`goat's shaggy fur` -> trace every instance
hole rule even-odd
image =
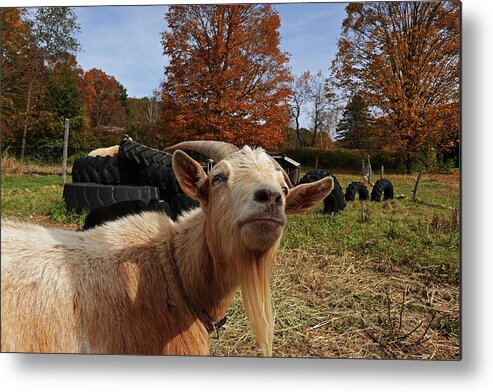
[[[208,332],[197,311],[204,310],[213,321],[223,318],[238,287],[242,287],[245,309],[264,355],[272,355],[273,325],[269,281],[284,225],[285,213],[300,213],[322,200],[333,188],[332,178],[292,188],[285,197],[281,190],[287,191],[283,175],[263,150],[246,147],[219,162],[207,176],[198,163],[179,150],[173,155],[173,166],[183,191],[201,203],[201,207],[183,215],[176,223],[161,213],[147,212],[122,218],[84,232],[71,232],[24,223],[4,221],[2,225],[2,337],[2,351],[35,352],[83,352],[87,353],[205,355],[209,352]]]

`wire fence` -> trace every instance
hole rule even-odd
[[[63,147],[47,146],[25,146],[24,160],[28,162],[31,161],[49,164],[62,164],[63,152]],[[20,160],[22,147],[18,146],[8,146],[2,150],[2,157],[9,156]],[[68,146],[68,161],[73,162],[76,158],[87,155],[87,151],[76,150]]]

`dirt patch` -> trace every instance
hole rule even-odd
[[[460,186],[460,180],[459,171],[455,170],[453,174],[438,174],[430,173],[432,174],[425,173],[424,178],[428,177],[437,181],[456,190],[459,190]]]

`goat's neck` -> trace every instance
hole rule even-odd
[[[235,267],[234,260],[227,260],[217,256],[211,248],[215,245],[218,247],[222,244],[211,244],[211,238],[208,238],[207,229],[207,215],[201,210],[196,210],[176,224],[176,231],[173,239],[175,259],[182,282],[186,293],[197,310],[204,309],[213,320],[217,321],[223,317],[230,306],[239,283]]]

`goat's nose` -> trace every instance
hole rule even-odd
[[[254,194],[254,200],[259,203],[266,205],[266,206],[277,205],[279,206],[282,205],[282,198],[280,193],[273,189],[263,188],[262,189],[258,189]]]

